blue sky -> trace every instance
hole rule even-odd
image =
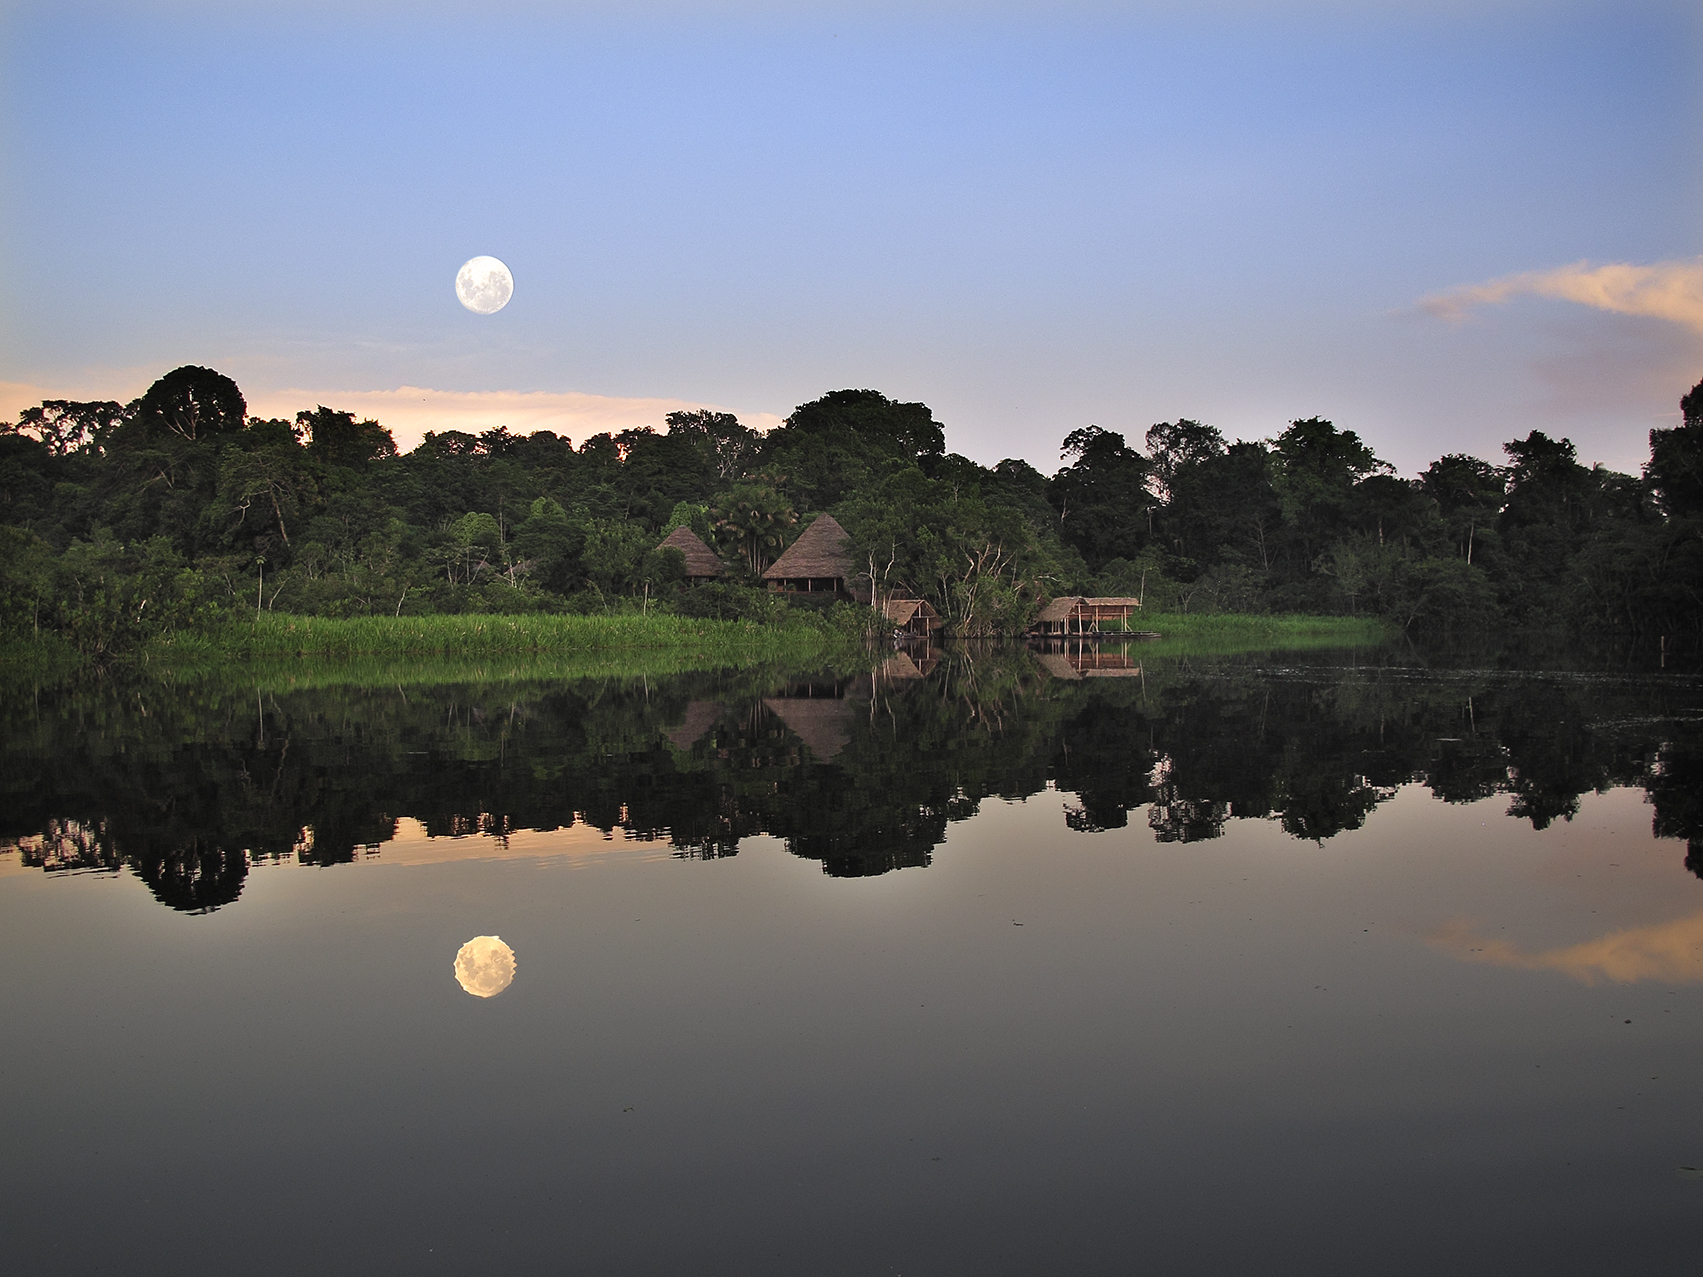
[[[1016,454],[1052,470],[1063,434],[1090,421],[1138,439],[1152,422],[1188,415],[1251,439],[1315,413],[1357,430],[1408,474],[1446,450],[1489,455],[1534,427],[1574,437],[1583,457],[1630,470],[1703,370],[1703,22],[1688,4],[1450,4],[950,5],[409,6],[29,3],[0,8],[0,152],[8,196],[0,216],[0,378],[17,394],[133,395],[165,369],[191,361],[227,370],[268,411],[423,387],[442,410],[501,416],[503,403],[596,404],[658,423],[665,402],[712,403],[762,423],[829,389],[863,385],[934,406],[953,448],[985,462]],[[454,270],[477,253],[502,257],[517,277],[514,302],[494,317],[473,316],[454,302]],[[1654,267],[1671,304],[1593,304],[1589,271],[1612,262]],[[1570,277],[1450,309],[1419,304],[1450,289],[1587,263]]]

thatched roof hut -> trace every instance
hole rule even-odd
[[[722,575],[724,569],[719,557],[688,527],[682,526],[677,528],[660,543],[658,549],[676,549],[681,553],[685,563],[685,574],[687,579],[694,582],[714,579]]]
[[[848,594],[852,568],[849,551],[849,536],[831,515],[821,514],[807,527],[796,540],[762,575],[769,589]]]
[[[1085,601],[1080,597],[1067,597],[1052,599],[1036,616],[1034,624],[1037,627],[1057,627],[1069,618],[1075,609]]]
[[[888,621],[895,629],[918,635],[924,635],[940,631],[943,622],[934,608],[924,600],[908,598],[888,598],[883,601],[882,610]]]

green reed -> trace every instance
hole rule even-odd
[[[1156,634],[1169,646],[1220,650],[1268,647],[1273,649],[1294,648],[1381,646],[1400,637],[1400,631],[1388,621],[1375,617],[1176,613],[1148,613],[1131,618],[1131,629]]]
[[[213,636],[213,646],[225,655],[250,660],[303,657],[553,655],[629,652],[672,653],[690,665],[707,660],[731,663],[757,662],[777,658],[805,647],[818,647],[825,653],[845,644],[846,638],[832,628],[796,621],[775,625],[687,618],[674,615],[447,615],[408,617],[323,618],[266,613],[255,620],[233,624]]]

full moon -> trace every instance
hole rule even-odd
[[[481,998],[491,998],[504,991],[513,981],[516,971],[516,958],[513,950],[497,936],[478,936],[465,943],[457,953],[454,964],[455,978],[466,993]]]
[[[510,269],[499,259],[489,256],[477,256],[465,263],[457,274],[455,282],[456,294],[462,305],[473,312],[484,315],[493,314],[507,305],[513,295],[514,283]]]

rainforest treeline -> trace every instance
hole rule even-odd
[[[1413,479],[1401,478],[1354,433],[1319,417],[1295,421],[1267,441],[1230,443],[1214,427],[1186,419],[1153,426],[1140,446],[1092,425],[1064,436],[1059,470],[1049,477],[1020,459],[985,467],[946,450],[945,432],[928,407],[865,390],[838,390],[802,406],[766,435],[712,410],[669,413],[664,431],[641,427],[573,442],[550,432],[434,432],[404,455],[382,424],[321,405],[290,420],[251,418],[238,385],[215,371],[190,365],[165,374],[135,403],[47,401],[0,428],[0,623],[11,635],[56,632],[85,652],[112,652],[166,631],[216,624],[248,610],[345,615],[653,609],[771,621],[792,604],[760,590],[760,573],[818,512],[831,512],[851,535],[857,565],[884,590],[929,598],[955,634],[1015,633],[1047,599],[1069,593],[1140,596],[1149,610],[1378,614],[1415,637],[1509,634],[1604,640],[1697,636],[1703,628],[1703,382],[1682,398],[1682,425],[1651,431],[1651,459],[1638,477],[1580,464],[1570,441],[1537,432],[1503,445],[1504,461],[1448,454]],[[686,586],[678,553],[655,548],[677,526],[689,526],[724,557],[727,573],[717,584]]]

